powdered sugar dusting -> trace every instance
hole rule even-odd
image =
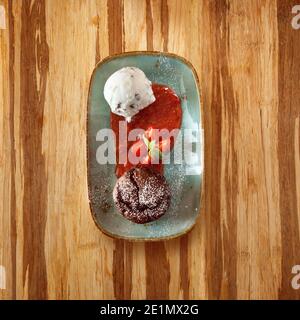
[[[110,181],[101,178],[96,180],[101,181],[101,184],[94,185],[92,189],[90,190],[89,195],[90,201],[92,205],[95,209],[99,210],[105,213],[109,211],[111,208],[111,203],[110,199],[112,191],[110,185]]]
[[[182,200],[181,198],[176,195],[181,195],[184,187],[185,176],[185,172],[183,166],[184,165],[175,165],[171,167],[167,166],[165,168],[165,177],[166,175],[168,181],[170,181],[169,185],[172,198],[172,202],[170,208],[170,213],[168,214],[176,214],[174,213],[178,211],[176,210],[172,210],[177,207],[178,207],[178,205]]]
[[[169,58],[163,55],[160,55],[157,60],[153,73],[151,75],[151,81],[155,83],[161,83],[162,75],[166,78],[168,79],[168,86],[172,88],[177,94],[180,98],[181,97],[185,96],[185,91],[184,86],[182,86],[183,81],[182,76],[182,75],[175,66],[171,63]]]
[[[165,179],[157,172],[144,168],[133,168],[125,173],[117,182],[113,194],[114,202],[122,214],[128,219],[137,223],[146,223],[157,219],[163,215],[170,205],[170,192],[169,187]]]

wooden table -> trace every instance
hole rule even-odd
[[[149,0],[40,0],[0,0],[5,12],[0,21],[0,96],[0,264],[6,275],[6,290],[0,290],[0,298],[37,299],[168,298],[225,299],[300,298],[300,291],[292,288],[292,267],[300,261],[300,31],[292,28],[292,7],[298,2],[286,0],[183,1]],[[96,228],[90,214],[87,194],[86,171],[86,108],[89,80],[96,62],[110,54],[131,50],[159,50],[177,53],[191,61],[199,75],[204,109],[205,139],[205,194],[200,218],[195,228],[186,236],[166,242],[134,243],[108,238]]]

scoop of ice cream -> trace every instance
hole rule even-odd
[[[140,111],[155,101],[155,99],[151,85],[151,81],[147,78],[142,70],[134,67],[124,67],[111,75],[107,80],[104,87],[104,96],[110,107],[112,112],[121,116],[125,117],[128,122],[130,122],[132,117]]]

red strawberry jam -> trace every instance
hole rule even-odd
[[[119,135],[119,122],[124,120],[124,118],[113,113],[111,113],[111,126],[116,136],[116,160],[117,158],[116,173],[117,177],[120,177],[124,173],[136,165],[129,162],[128,157],[130,152],[134,152],[141,160],[139,165],[149,167],[163,173],[163,165],[160,159],[157,164],[151,163],[151,157],[153,157],[153,152],[144,145],[147,141],[151,142],[151,134],[154,129],[166,129],[171,132],[174,129],[179,129],[181,125],[182,115],[181,103],[179,97],[169,88],[163,85],[157,84],[152,84],[152,88],[156,99],[152,104],[142,110],[132,118],[131,122],[127,124],[127,136],[121,137]],[[128,141],[128,133],[134,129],[141,129],[145,130],[144,138],[137,139],[137,141]],[[155,144],[155,151],[162,151],[163,140]],[[119,162],[120,157],[126,159],[125,164]],[[172,148],[174,144],[173,138],[170,142],[170,148]]]

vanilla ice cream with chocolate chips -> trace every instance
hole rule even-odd
[[[110,107],[112,112],[121,116],[125,117],[127,122],[130,122],[132,117],[138,113],[141,110],[148,106],[155,101],[155,97],[153,93],[150,80],[145,75],[143,71],[138,68],[132,67],[125,67],[113,73],[107,80],[104,87],[104,96]]]

